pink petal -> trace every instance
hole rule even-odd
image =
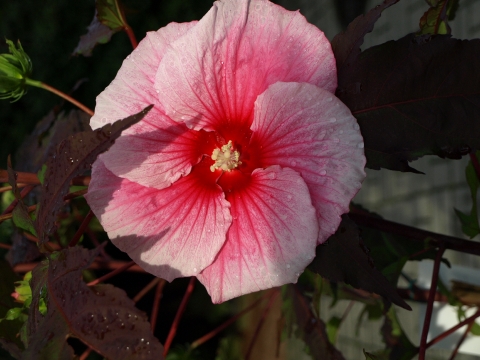
[[[136,113],[150,104],[156,105],[143,120],[126,131],[103,157],[104,165],[116,175],[149,187],[165,188],[182,176],[189,173],[192,166],[198,162],[203,154],[194,147],[200,135],[188,130],[186,126],[173,121],[165,115],[158,100],[158,95],[153,87],[154,77],[160,62],[170,43],[188,31],[196,23],[180,24],[172,23],[156,32],[149,32],[146,37],[123,63],[116,77],[112,82],[97,98],[97,105],[90,124],[93,129],[126,117]]]
[[[318,225],[307,187],[299,174],[290,169],[282,169],[278,166],[273,166],[266,169],[257,169],[252,173],[250,184],[242,190],[232,192],[227,195],[227,199],[230,203],[232,215],[234,220],[227,235],[227,240],[214,262],[197,277],[206,287],[214,303],[219,303],[240,295],[297,281],[299,275],[313,258],[318,234]]]
[[[93,165],[92,179],[86,199],[103,226],[112,242],[129,256],[145,270],[169,281],[179,277],[195,275],[211,263],[225,241],[227,231],[232,221],[229,204],[220,188],[216,185],[214,174],[210,172],[208,165],[198,164],[188,176],[182,178],[166,189],[161,190],[144,187],[128,180],[117,177],[107,169],[100,158]]]
[[[117,176],[121,177],[145,186],[161,189],[169,186],[181,177],[189,173],[192,167],[200,161],[203,155],[210,155],[215,145],[211,144],[209,134],[188,129],[184,124],[175,122],[159,113],[157,120],[162,116],[163,124],[158,121],[156,125],[151,121],[141,121],[126,131],[122,135],[107,152],[102,155],[102,159],[108,169]]]
[[[195,22],[181,24],[171,23],[155,32],[148,32],[145,38],[140,42],[138,46],[124,61],[114,80],[97,98],[97,103],[94,116],[90,119],[90,126],[95,129],[129,116],[138,112],[150,104],[156,105],[143,120],[150,120],[154,123],[162,107],[158,99],[158,95],[153,86],[156,71],[170,43],[174,41],[180,37],[196,24]]]
[[[229,120],[251,122],[254,101],[269,85],[279,81],[306,82],[319,86],[333,92],[336,87],[336,65],[330,44],[321,31],[310,23],[298,12],[291,12],[265,0],[247,0],[229,1],[216,1],[213,7],[187,35],[174,42],[163,58],[156,76],[155,87],[159,92],[161,101],[170,117],[178,121],[184,121],[189,128],[213,130],[220,121]]]
[[[261,160],[264,167],[275,164],[293,169],[300,173],[308,186],[313,204],[316,209],[320,228],[318,243],[322,243],[335,232],[341,220],[340,216],[349,211],[349,203],[360,188],[365,175],[364,168],[366,160],[364,156],[363,141],[358,124],[348,108],[337,98],[327,91],[309,84],[289,83],[278,83],[269,87],[255,102],[255,118],[251,127],[254,132],[251,141],[251,147],[262,148]]]

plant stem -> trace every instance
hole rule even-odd
[[[27,77],[26,82],[28,85],[38,87],[51,92],[57,95],[73,104],[89,115],[93,117],[94,111],[90,109],[70,96],[59,90],[51,86],[40,81],[33,80],[28,78]]]
[[[4,221],[12,218],[13,217],[12,213],[7,213],[9,214],[0,215],[0,223]],[[37,205],[32,205],[28,207],[27,210],[29,213],[35,211]]]
[[[26,184],[37,185],[41,184],[36,173],[20,172],[16,171],[17,177],[17,182],[26,185]],[[71,184],[72,185],[84,186],[88,186],[90,182],[91,178],[90,176],[80,176],[72,179]],[[0,169],[0,182],[5,183],[3,182],[8,182],[8,173],[5,169]]]
[[[20,198],[22,199],[31,191],[32,191],[35,186],[31,185],[27,185],[21,190],[20,194]],[[3,215],[10,213],[13,211],[19,200],[18,199],[14,199],[11,204],[6,208],[2,214]]]
[[[63,197],[64,201],[70,200],[75,198],[78,197],[85,195],[88,191],[88,189],[82,189],[77,191],[69,193]]]
[[[169,349],[174,338],[181,318],[184,312],[189,299],[193,291],[195,283],[196,278],[192,276],[186,290],[186,291],[179,308],[176,314],[168,335],[164,345],[164,357],[166,357]]]
[[[471,321],[467,326],[462,336],[457,343],[457,344],[449,359],[449,360],[453,360],[456,356],[458,352],[460,347],[466,338],[472,327],[473,327],[474,321]]]
[[[259,321],[254,333],[251,341],[248,348],[245,358],[246,360],[250,359],[251,353],[253,349],[255,343],[257,339],[266,317],[273,304],[274,300],[275,300],[279,293],[279,291],[275,289],[273,293],[271,295],[269,301],[265,307],[265,308]]]
[[[91,346],[90,348],[89,346],[82,354],[79,358],[79,360],[86,360],[90,354],[92,350]]]
[[[160,303],[162,296],[163,289],[166,283],[167,282],[163,279],[159,279],[159,281],[157,285],[154,298],[154,302],[152,306],[151,319],[150,318],[151,323],[151,327],[152,333],[154,332],[156,325],[156,321],[157,321]]]
[[[12,248],[12,245],[1,243],[0,244],[0,248],[6,249],[9,250]]]
[[[69,244],[69,247],[72,247],[76,245],[85,231],[94,215],[91,209],[89,211],[82,222],[79,228],[73,237]]]
[[[120,267],[101,277],[88,283],[87,286],[93,286],[110,278],[120,273],[125,271],[129,268],[136,264],[133,260]]]
[[[439,342],[451,334],[465,325],[470,323],[480,316],[480,310],[478,310],[475,314],[459,323],[453,327],[439,335],[426,344],[426,348],[428,348],[433,345]]]
[[[134,50],[138,45],[138,42],[132,29],[129,25],[125,23],[124,30],[127,34]]]
[[[430,325],[433,308],[434,300],[437,289],[437,284],[439,275],[439,271],[442,257],[445,250],[445,247],[442,246],[438,251],[435,258],[430,289],[429,294],[427,305],[425,319],[421,337],[418,360],[424,360],[427,347],[427,338]]]
[[[270,293],[265,293],[262,297],[258,299],[248,306],[246,308],[230,318],[222,324],[216,328],[200,338],[191,343],[190,349],[194,349],[211,339],[238,319],[247,313],[254,308],[264,300]]]
[[[91,264],[87,269],[94,270],[114,270],[124,266],[128,263],[124,261],[113,261],[105,262],[102,258],[97,258],[96,261]],[[18,264],[13,267],[14,271],[18,273],[25,273],[34,269],[40,262],[34,262],[32,263],[26,263]],[[138,265],[132,265],[127,271],[131,272],[144,273],[146,272]]]
[[[429,245],[435,247],[439,247],[443,246],[447,249],[449,249],[464,253],[467,253],[475,255],[480,255],[480,243],[450,236],[440,234],[412,227],[387,220],[374,217],[363,211],[356,209],[352,209],[348,215],[349,217],[359,225],[377,229],[386,232],[403,236],[414,240],[423,242],[427,239],[429,239]]]
[[[153,277],[155,278],[148,284],[132,299],[134,303],[138,302],[139,301],[154,287],[163,279],[157,277]]]
[[[469,154],[470,158],[471,161],[476,173],[478,179],[480,180],[480,163],[477,157],[475,152]]]

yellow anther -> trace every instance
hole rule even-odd
[[[239,161],[240,153],[234,149],[232,145],[232,141],[229,141],[227,144],[222,146],[221,149],[214,149],[210,158],[216,162],[209,168],[213,172],[218,169],[225,171],[230,171],[240,165],[242,161]]]

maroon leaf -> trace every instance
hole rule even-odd
[[[87,34],[81,36],[79,42],[77,46],[73,51],[72,55],[82,55],[86,57],[90,57],[94,48],[97,44],[104,44],[110,41],[112,35],[121,29],[113,30],[107,26],[101,23],[97,17],[97,11],[95,11],[94,17],[87,29],[88,30]]]
[[[479,127],[480,117],[480,39],[468,41],[453,39],[448,36],[419,36],[409,35],[397,41],[391,41],[364,51],[356,61],[339,73],[337,96],[347,105],[358,120],[364,140],[368,167],[375,169],[385,168],[402,171],[415,171],[407,163],[425,155],[436,155],[449,158],[458,158],[480,147]]]
[[[90,170],[92,164],[100,153],[105,151],[113,144],[114,140],[120,136],[122,131],[141,120],[154,105],[150,105],[139,113],[122,120],[117,121],[112,124],[108,124],[101,128],[94,131],[85,131],[69,137],[60,144],[56,151],[46,164],[47,168],[40,198],[35,225],[40,243],[43,243],[48,240],[48,235],[52,234],[57,228],[56,219],[59,210],[63,204],[63,196],[68,192],[69,184],[74,177],[82,175],[85,171]]]
[[[355,20],[351,22],[345,31],[335,36],[332,42],[332,49],[335,55],[339,77],[345,67],[350,66],[357,58],[361,52],[360,48],[363,43],[365,35],[373,30],[374,25],[385,9],[398,2],[400,0],[385,0],[382,4],[377,6],[366,14],[358,16]]]
[[[294,311],[295,319],[300,333],[303,339],[308,346],[311,354],[314,359],[336,360],[344,360],[343,356],[329,341],[325,325],[322,320],[318,318],[313,314],[308,301],[293,284],[287,287],[287,299],[292,302],[292,307]]]
[[[410,306],[399,296],[395,289],[375,266],[372,259],[368,255],[368,251],[360,238],[358,228],[354,222],[344,215],[341,223],[336,233],[330,237],[328,243],[317,246],[316,256],[312,263],[309,265],[309,269],[334,282],[343,282],[357,288],[378,294],[382,296],[386,299],[405,309],[411,310]]]
[[[48,351],[61,354],[61,356],[49,358],[67,359],[72,357],[71,349],[64,340],[69,336],[76,337],[106,358],[118,360],[129,359],[163,359],[163,347],[153,335],[145,314],[136,309],[132,300],[127,297],[124,291],[109,285],[99,285],[89,288],[82,280],[82,270],[88,267],[98,253],[100,249],[90,250],[78,247],[73,247],[54,254],[34,269],[31,282],[33,298],[27,328],[28,345],[25,356]],[[42,316],[38,309],[39,301],[43,296],[48,312]]]

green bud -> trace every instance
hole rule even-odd
[[[27,86],[27,80],[30,76],[32,72],[32,64],[30,58],[24,51],[21,45],[20,41],[18,41],[18,47],[11,41],[7,39],[6,42],[8,45],[10,54],[0,54],[0,99],[6,99],[13,98],[13,101],[17,101],[25,94]]]

